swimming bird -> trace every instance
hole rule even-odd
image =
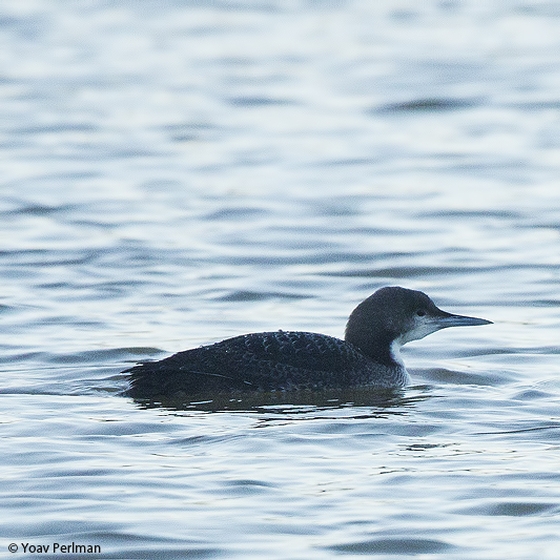
[[[318,333],[293,331],[264,332],[247,334],[177,353],[160,361],[140,363],[122,373],[130,373],[131,386],[127,394],[135,399],[179,398],[211,393],[233,393],[252,391],[287,391],[305,389],[315,390],[372,387],[383,389],[397,389],[408,385],[409,377],[400,354],[402,345],[447,327],[491,324],[488,320],[449,313],[439,309],[429,297],[422,292],[398,287],[385,287],[376,291],[353,310],[347,323],[344,340]]]

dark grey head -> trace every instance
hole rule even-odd
[[[470,326],[490,324],[489,320],[449,313],[439,309],[427,295],[422,292],[398,287],[386,287],[380,289],[356,307],[350,316],[347,324],[345,339],[359,348],[365,353],[371,356],[379,356],[386,348],[390,353],[395,349],[410,341],[420,339],[434,332],[445,328],[457,326]]]

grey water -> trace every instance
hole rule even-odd
[[[554,1],[260,0],[187,1],[5,0],[0,4],[0,493],[0,556],[8,558],[174,558],[313,559],[357,558],[556,559],[560,508],[560,379],[558,334],[560,321],[560,3]],[[128,383],[121,371],[132,364],[246,332],[281,329],[314,331],[342,337],[347,317],[355,305],[384,284],[423,290],[444,310],[491,319],[494,325],[442,331],[406,346],[403,355],[414,383],[399,396],[385,401],[358,394],[275,396],[267,402],[235,400],[147,407],[122,395]],[[101,552],[73,549],[71,545],[99,545]]]

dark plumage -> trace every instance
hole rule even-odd
[[[447,313],[439,309],[425,293],[397,287],[387,287],[379,290],[360,304],[351,314],[346,329],[345,340],[317,333],[281,331],[246,334],[208,345],[178,353],[160,361],[143,363],[126,370],[131,379],[130,396],[141,399],[168,398],[181,398],[199,394],[310,389],[340,389],[369,386],[384,388],[396,388],[405,386],[409,378],[399,354],[400,347],[407,342],[421,338],[437,330],[451,326],[487,324],[491,321]]]

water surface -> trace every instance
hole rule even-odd
[[[0,145],[3,171],[0,186],[0,349],[2,519],[0,549],[7,558],[26,558],[22,544],[84,543],[101,545],[100,558],[219,558],[320,559],[345,557],[495,559],[555,558],[560,495],[558,339],[560,290],[559,80],[560,11],[556,2],[442,2],[290,1],[116,3],[12,0],[0,6]],[[246,332],[277,329],[310,330],[341,337],[352,307],[384,284],[425,290],[444,310],[492,319],[494,326],[443,331],[404,348],[414,386],[389,401],[354,392],[201,403],[185,407],[145,407],[122,396],[128,381],[120,372],[130,364]]]

